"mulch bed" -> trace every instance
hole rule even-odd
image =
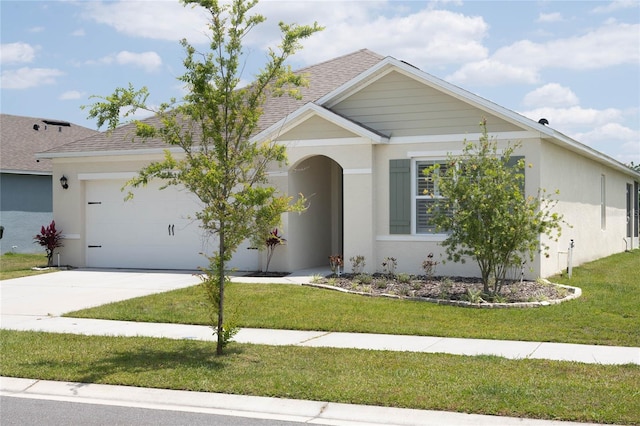
[[[333,275],[314,281],[314,284],[375,296],[394,296],[413,299],[418,298],[477,303],[502,303],[544,302],[563,299],[569,294],[569,289],[550,283],[542,281],[510,281],[504,284],[500,293],[500,297],[490,301],[486,295],[482,295],[483,286],[479,278],[455,277],[438,277],[428,278],[424,276],[405,276],[400,280],[398,275],[392,277],[380,274],[358,276],[354,274],[345,273],[338,276]]]

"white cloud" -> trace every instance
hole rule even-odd
[[[126,51],[121,51],[121,52],[103,57],[97,62],[107,64],[131,65],[139,68],[143,68],[145,71],[150,72],[155,71],[160,68],[162,64],[162,60],[158,54],[154,52],[149,52],[137,53]],[[96,61],[90,61],[87,63],[91,64],[96,63]]]
[[[592,13],[608,13],[629,8],[637,8],[639,5],[637,0],[618,0],[616,1],[611,1],[608,5],[604,6],[599,6],[591,10]]]
[[[389,1],[333,1],[329,3],[316,1],[263,0],[248,13],[261,13],[268,18],[267,24],[259,26],[245,38],[245,47],[262,51],[279,43],[278,22],[308,24],[316,21],[328,29],[304,41],[305,48],[295,58],[307,64],[314,63],[364,48],[427,65],[433,65],[464,62],[486,58],[487,50],[481,43],[489,27],[481,16],[472,17],[444,10],[434,10],[439,4],[460,5],[461,0],[446,0],[425,3],[424,9],[411,14],[406,5]],[[208,42],[208,13],[202,8],[183,7],[179,2],[157,1],[131,1],[121,0],[108,2],[87,2],[82,4],[84,16],[95,22],[113,27],[120,33],[131,36],[161,40],[175,41],[185,38],[194,44]]]
[[[562,14],[558,12],[553,12],[555,13],[544,14],[546,13],[540,13],[536,22],[543,23],[552,23],[561,22],[565,19],[562,16]]]
[[[68,91],[61,94],[59,97],[60,100],[75,100],[80,99],[86,96],[86,92],[81,92],[74,90],[70,91]]]
[[[45,29],[45,27],[39,26],[35,27],[33,27],[28,29],[29,32],[34,33],[39,33],[44,31]]]
[[[296,55],[295,60],[307,65],[332,58],[364,48],[368,48],[381,54],[407,60],[421,68],[433,68],[441,65],[481,60],[489,54],[482,42],[488,31],[488,25],[481,16],[469,16],[445,10],[434,10],[432,5],[426,4],[424,9],[413,13],[404,5],[393,2],[349,1],[333,1],[329,3],[306,1],[265,0],[259,3],[250,13],[259,13],[268,18],[267,23],[256,28],[245,37],[244,44],[249,52],[264,52],[267,47],[279,44],[280,34],[277,23],[281,21],[287,23],[311,24],[316,21],[327,29],[302,42],[305,48]],[[184,7],[177,2],[155,1],[118,1],[114,2],[87,2],[84,6],[85,16],[96,22],[111,26],[119,32],[131,36],[174,41],[186,38],[193,44],[208,42],[207,12],[201,8]]]
[[[549,83],[532,91],[525,95],[523,102],[525,106],[532,107],[542,107],[546,106],[551,107],[567,107],[574,106],[579,104],[579,100],[575,93],[571,89],[562,86],[556,83]]]
[[[121,1],[99,2],[89,2],[83,3],[85,16],[93,21],[113,27],[119,32],[131,36],[153,39],[176,41],[186,38],[195,43],[207,41],[205,35],[207,31],[207,21],[205,12],[201,9],[182,6],[181,2],[173,1],[135,1],[123,0]]]
[[[116,56],[116,61],[122,65],[131,65],[142,68],[149,72],[156,70],[162,65],[162,61],[159,55],[154,52],[135,53],[126,51],[121,51]]]
[[[26,67],[15,70],[3,70],[1,76],[0,87],[3,89],[24,89],[46,85],[55,83],[57,77],[64,75],[65,73],[57,69],[41,68],[29,68]]]
[[[26,43],[20,42],[10,43],[0,45],[0,63],[4,64],[19,63],[28,63],[33,61],[35,57],[36,48]]]
[[[577,134],[580,138],[580,140],[590,143],[606,141],[612,141],[623,142],[635,140],[636,142],[636,148],[640,150],[640,146],[638,144],[640,140],[640,132],[633,130],[618,123],[607,123],[587,132]]]
[[[462,84],[477,84],[490,85],[514,83],[536,84],[539,80],[540,70],[547,68],[560,68],[578,70],[603,68],[626,64],[637,64],[640,60],[640,24],[630,24],[618,23],[614,21],[579,36],[538,43],[528,40],[521,40],[497,50],[490,58],[465,64],[458,70],[447,77],[451,81]]]
[[[492,58],[505,63],[539,69],[543,68],[594,69],[626,64],[637,64],[640,59],[640,40],[638,36],[640,32],[640,24],[613,23],[605,25],[579,36],[549,41],[545,43],[537,43],[527,40],[523,40],[497,50]]]
[[[350,14],[346,14],[344,8],[326,8],[331,10],[336,9],[331,16],[325,16],[325,20],[318,21],[328,28],[305,42],[305,49],[296,56],[304,59],[306,63],[312,63],[331,58],[366,47],[378,53],[406,60],[421,68],[432,68],[442,65],[480,60],[486,57],[488,52],[481,42],[487,36],[488,26],[482,17],[471,17],[449,11],[425,9],[411,14],[404,14],[393,13],[385,15],[376,13],[376,8],[367,7],[372,3],[364,2],[351,2]]]
[[[478,62],[473,62],[463,65],[460,69],[446,77],[445,79],[454,83],[471,85],[478,84],[493,86],[511,84],[534,84],[539,82],[540,78],[537,71],[530,67],[521,67],[498,61],[491,59],[486,59]]]
[[[640,164],[640,131],[634,130],[618,123],[608,123],[586,132],[575,134],[575,138],[581,142],[601,151],[616,152],[615,159],[623,163],[628,164],[633,161],[636,164]],[[615,146],[615,150],[610,149]]]
[[[71,34],[72,36],[77,37],[82,37],[86,35],[85,30],[81,28],[80,29],[74,30]]]

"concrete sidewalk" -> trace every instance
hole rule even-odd
[[[481,355],[493,355],[513,359],[544,359],[599,364],[640,364],[640,348],[540,342],[511,341],[396,335],[310,331],[251,329],[240,329],[234,340],[234,342],[282,346],[291,345],[299,346],[344,348],[431,353],[443,353],[472,356]],[[122,336],[142,336],[211,341],[215,340],[210,327],[206,326],[116,321],[92,319],[66,318],[55,316],[2,315],[2,328],[24,331],[28,330],[89,335]]]
[[[232,395],[46,381],[0,377],[0,395],[18,397],[165,409],[303,422],[311,424],[340,425],[523,425],[528,426],[586,424],[432,411],[377,407]],[[0,327],[6,329],[117,336],[147,336],[180,339],[214,340],[211,329],[205,326],[130,322],[60,317],[62,313],[144,295],[190,286],[199,283],[199,278],[191,273],[154,271],[98,270],[74,270],[4,281],[0,281],[1,310]],[[491,340],[308,331],[241,329],[235,338],[236,342],[272,345],[288,345],[457,354],[462,355],[494,355],[514,359],[537,358],[605,364],[640,364],[640,348]],[[313,275],[329,273],[317,270],[300,272],[281,279],[235,277],[233,281],[298,284],[309,281]]]

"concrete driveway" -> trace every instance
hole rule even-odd
[[[186,287],[198,284],[201,280],[192,272],[162,271],[78,269],[0,281],[0,313],[4,316],[59,316],[70,311],[102,305],[108,303]]]

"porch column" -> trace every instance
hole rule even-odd
[[[350,257],[361,255],[365,257],[366,267],[366,272],[375,272],[376,265],[374,229],[373,176],[371,169],[343,169],[343,185],[344,203],[343,208],[344,216],[343,220],[344,226],[344,272],[351,272]]]

